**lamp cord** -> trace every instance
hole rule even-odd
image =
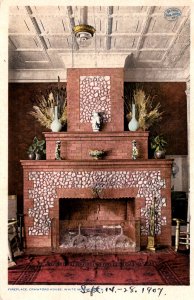
[[[97,55],[96,51],[97,49],[96,36],[96,32],[93,34],[95,35],[94,39],[95,47],[95,55],[94,53],[95,59],[95,68],[97,68]],[[95,7],[93,7],[94,22],[94,27],[96,30],[96,26],[95,13]]]

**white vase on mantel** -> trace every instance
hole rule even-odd
[[[135,114],[136,110],[135,105],[136,104],[132,103],[132,117],[129,123],[128,122],[128,127],[130,131],[136,131],[139,127],[139,123],[136,118]]]
[[[58,118],[58,106],[55,106],[54,109],[54,117],[50,127],[53,133],[54,132],[60,132],[62,128],[62,125],[59,119]]]

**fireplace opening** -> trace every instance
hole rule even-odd
[[[82,252],[131,252],[138,251],[140,247],[140,224],[139,220],[135,219],[135,198],[104,199],[77,199],[73,198],[69,199],[65,198],[59,198],[59,248],[65,251]]]

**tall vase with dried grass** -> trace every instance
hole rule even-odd
[[[124,100],[127,113],[126,116],[127,120],[130,121],[132,117],[132,103],[135,103],[136,109],[136,117],[139,124],[139,129],[143,130],[144,131],[148,130],[154,123],[160,120],[161,120],[163,112],[160,112],[161,105],[158,102],[154,107],[153,99],[154,101],[155,96],[147,95],[146,95],[145,91],[141,88],[137,88],[129,95],[125,95]]]
[[[54,132],[60,132],[62,128],[62,125],[58,117],[58,107],[59,106],[55,105],[54,110],[54,117],[52,122],[50,126],[50,127],[53,133]]]
[[[45,95],[41,94],[36,95],[35,100],[35,106],[34,104],[33,109],[34,110],[29,113],[43,126],[49,129],[53,130],[51,125],[54,120],[54,119],[59,118],[58,119],[63,127],[66,124],[67,120],[67,112],[66,108],[67,104],[67,97],[66,88],[62,87],[60,89],[59,84],[59,76],[58,79],[58,84],[57,88],[51,88],[49,91],[45,92]]]

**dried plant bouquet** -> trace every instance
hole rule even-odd
[[[57,104],[58,108],[58,117],[62,125],[65,125],[67,121],[67,99],[66,88],[53,88],[47,92],[46,91],[46,95],[40,94],[35,96],[35,104],[33,107],[33,111],[30,112],[30,116],[31,115],[43,126],[49,129],[53,120],[54,116],[54,108]]]
[[[132,97],[129,97],[125,95],[125,97],[124,97],[127,114],[126,116],[127,120],[130,120],[132,115],[131,111],[132,111],[131,107],[131,103],[135,103],[136,107],[136,117],[139,123],[139,128],[143,130],[147,130],[156,122],[161,120],[163,112],[159,111],[161,107],[160,103],[157,103],[154,107],[153,101],[155,96],[147,95],[146,95],[144,90],[140,88],[139,89],[135,89],[133,92]]]

